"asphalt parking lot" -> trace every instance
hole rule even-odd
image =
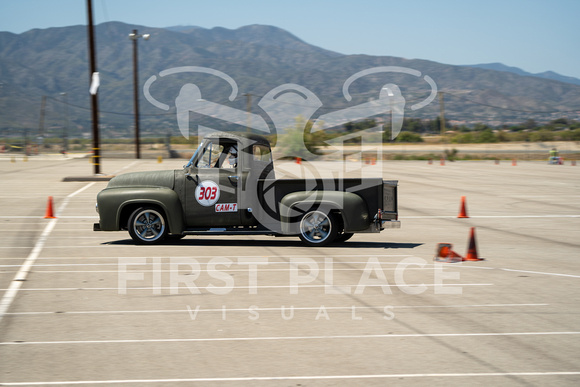
[[[0,160],[0,300],[0,385],[157,385],[244,386],[447,385],[579,385],[580,376],[580,167],[548,165],[542,162],[495,163],[491,161],[447,162],[444,166],[423,161],[392,161],[369,166],[368,173],[399,180],[399,206],[402,228],[375,234],[359,234],[344,244],[320,248],[305,248],[297,238],[251,237],[191,237],[157,246],[135,246],[126,232],[93,232],[95,196],[107,182],[61,182],[64,177],[91,174],[87,160],[41,160],[30,158],[27,162]],[[103,169],[108,173],[179,168],[184,160],[104,160]],[[475,230],[478,253],[484,262],[442,263],[433,260],[437,243],[452,243],[454,251],[465,256],[472,226]],[[53,196],[57,219],[44,219],[48,196]],[[469,218],[457,219],[461,196],[465,196]],[[327,161],[316,168],[329,174],[337,165]],[[298,174],[305,166],[285,165]]]

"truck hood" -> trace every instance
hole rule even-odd
[[[128,173],[114,177],[108,184],[108,188],[125,187],[142,187],[146,186],[149,187],[153,186],[158,187],[166,187],[172,189],[174,188],[175,175],[175,171],[171,170],[164,171],[152,171]]]

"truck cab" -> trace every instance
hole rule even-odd
[[[183,176],[179,178],[182,185],[182,190],[181,194],[186,227],[190,228],[222,226],[220,227],[255,226],[259,223],[253,214],[256,195],[254,188],[258,179],[264,177],[275,178],[270,144],[264,137],[248,135],[242,136],[224,133],[206,136],[190,160],[184,167]]]

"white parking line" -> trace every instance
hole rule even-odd
[[[40,312],[19,312],[5,313],[8,315],[19,316],[54,315],[54,314],[65,315],[79,315],[120,314],[161,314],[166,313],[170,314],[181,313],[191,313],[191,309],[175,309],[171,310],[111,310],[81,311],[68,311],[56,312],[52,311]],[[391,305],[391,309],[433,309],[450,308],[454,309],[469,308],[486,308],[507,307],[511,308],[516,307],[529,307],[548,306],[551,304],[486,304],[464,305],[461,304],[457,305]],[[258,312],[278,312],[285,311],[291,307],[259,307],[251,309]],[[291,306],[294,311],[305,311],[320,310],[320,306],[312,307],[299,307]],[[223,308],[205,309],[199,308],[196,312],[213,313],[223,313]],[[348,306],[340,306],[336,307],[328,306],[324,307],[328,310],[345,310],[352,311],[353,305]],[[383,309],[384,305],[379,306],[356,306],[356,310],[372,310]],[[249,308],[228,308],[226,312],[248,312]]]
[[[118,291],[155,290],[185,290],[190,289],[186,286],[159,286],[155,287],[88,287],[56,288],[28,288],[22,290],[24,291],[98,291]],[[300,288],[327,288],[332,285],[325,284],[315,285],[307,285],[302,284],[298,285],[259,285],[237,286],[228,286],[227,289],[277,289]],[[366,284],[364,288],[385,287],[397,288],[406,287],[440,287],[443,285],[437,284]],[[447,283],[444,287],[469,286],[492,286],[495,284],[489,283],[465,283],[455,284]],[[341,285],[339,286],[347,288],[356,288],[359,284]],[[212,287],[196,286],[196,289],[215,290]],[[0,289],[1,290],[9,290],[7,289]]]
[[[35,274],[49,274],[60,273],[58,274],[67,273],[76,274],[99,273],[99,274],[106,273],[114,274],[119,272],[118,270],[34,270]],[[361,269],[352,268],[344,269],[337,268],[331,269],[322,268],[317,270],[320,272],[339,272],[343,271],[348,272],[360,272],[363,270]],[[175,270],[135,270],[136,272],[143,273],[175,273]],[[259,272],[289,272],[293,269],[260,269]],[[234,272],[248,273],[248,269],[228,269],[224,270],[218,270],[221,272]],[[417,271],[434,270],[436,269],[431,267],[427,268],[416,268],[405,268],[405,271]],[[382,271],[396,271],[399,269],[393,268],[383,268]],[[15,271],[0,271],[1,274],[12,273]],[[33,267],[46,266],[52,266],[50,265],[36,265]],[[104,265],[110,266],[110,264],[106,264]]]
[[[531,271],[521,270],[511,269],[501,268],[500,270],[512,272],[518,272],[523,273],[536,274],[554,276],[558,276],[576,278],[580,278],[580,275],[561,274],[559,273],[543,272]]]
[[[194,378],[164,379],[138,379],[116,380],[69,381],[45,382],[24,382],[2,383],[2,385],[9,386],[23,386],[30,385],[34,386],[55,385],[73,385],[96,384],[126,384],[131,383],[135,384],[156,383],[181,383],[204,382],[214,382],[218,383],[231,382],[264,381],[299,380],[339,380],[368,379],[388,379],[411,378],[439,378],[462,377],[527,377],[565,376],[580,375],[580,372],[574,371],[558,371],[556,372],[501,372],[479,373],[441,373],[405,374],[384,374],[350,375],[321,375],[299,376],[278,376],[244,377]]]
[[[44,217],[42,216],[0,216],[0,219],[44,219]],[[69,216],[59,215],[58,218],[63,219],[96,219],[100,218],[96,215],[84,216]],[[93,185],[95,183],[89,183],[89,185]]]
[[[232,337],[210,338],[178,338],[156,339],[137,339],[115,340],[79,340],[65,341],[11,342],[0,342],[0,345],[60,345],[83,344],[119,344],[142,343],[177,342],[219,342],[252,341],[284,341],[307,340],[326,340],[349,339],[377,339],[400,338],[427,338],[436,337],[443,338],[466,337],[495,337],[518,336],[570,335],[580,335],[579,331],[572,331],[568,332],[519,332],[497,333],[444,333],[422,334],[399,334],[355,335],[302,336],[255,337]]]
[[[580,218],[580,214],[562,214],[560,215],[556,214],[552,215],[548,214],[549,215],[469,215],[470,218]],[[400,215],[399,218],[403,220],[406,219],[440,219],[457,218],[457,216],[449,215],[436,215],[430,216],[426,215],[422,216],[404,216]],[[10,216],[6,215],[4,216],[0,216],[0,219],[43,219],[43,216],[15,216],[17,215]],[[94,215],[80,215],[76,216],[62,216],[61,219],[98,219],[98,216]]]
[[[16,296],[23,283],[26,279],[31,269],[43,248],[50,234],[58,221],[58,217],[66,207],[71,198],[82,192],[95,184],[94,182],[86,185],[80,189],[68,195],[63,201],[56,212],[57,218],[51,219],[44,229],[31,252],[28,256],[18,272],[7,289],[1,289],[6,291],[1,300],[0,301],[0,323]]]
[[[205,259],[225,258],[229,258],[236,261],[239,258],[275,258],[279,259],[290,258],[295,258],[314,259],[318,258],[322,259],[332,257],[332,258],[353,257],[363,257],[367,259],[370,257],[409,257],[413,255],[407,254],[388,255],[380,254],[367,254],[363,255],[357,254],[350,254],[344,255],[332,254],[331,256],[323,255],[275,255],[277,256],[259,255],[254,254],[249,256],[239,255],[223,255],[215,256],[211,255],[181,256],[158,256],[155,258],[164,259],[184,259],[195,258],[196,260]],[[69,257],[53,257],[47,256],[37,258],[40,260],[54,260],[81,259],[85,260],[98,259],[96,260],[105,259],[139,259],[152,257],[150,254],[145,256],[94,256],[90,257],[86,256],[77,257],[73,258]],[[275,263],[289,263],[286,261],[269,261],[268,264]],[[367,262],[365,261],[353,262],[356,263]],[[13,258],[0,258],[1,259],[15,259]],[[393,262],[384,262],[382,263],[389,264]]]

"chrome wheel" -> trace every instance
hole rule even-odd
[[[303,216],[300,225],[300,239],[306,244],[312,246],[323,246],[329,244],[336,238],[337,232],[335,223],[331,215],[328,215],[320,211],[310,211]]]
[[[140,244],[152,244],[157,243],[164,239],[167,232],[166,222],[164,216],[156,209],[148,207],[144,207],[135,211],[130,218],[129,223],[129,233],[134,241]]]

